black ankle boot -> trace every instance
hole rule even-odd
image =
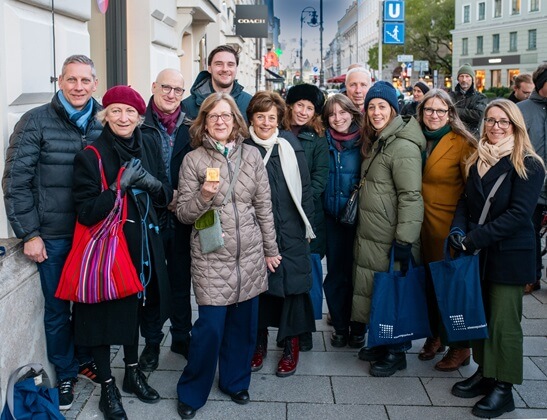
[[[141,370],[138,365],[131,365],[133,366],[126,365],[124,379],[122,388],[124,392],[135,394],[140,401],[147,403],[156,403],[160,401],[160,397],[157,391],[148,385],[147,380],[144,374]]]
[[[470,377],[453,385],[451,392],[454,395],[461,398],[473,398],[480,395],[485,395],[490,393],[496,384],[496,381],[492,378],[487,378],[483,377],[482,372],[483,372],[480,366],[475,373]]]
[[[99,404],[99,409],[103,414],[105,420],[127,420],[127,416],[122,404],[120,392],[116,386],[114,378],[112,380],[101,384],[101,394]]]
[[[373,364],[370,370],[370,375],[377,377],[386,377],[391,376],[399,370],[406,369],[407,365],[406,360],[406,352],[394,352],[388,351],[382,359]]]
[[[139,359],[139,364],[142,371],[147,372],[151,372],[158,368],[159,363],[160,345],[158,344],[146,344],[143,350]]]
[[[507,412],[512,412],[515,408],[512,391],[512,384],[505,382],[497,381],[492,391],[476,403],[472,410],[472,414],[478,417],[485,418],[493,418],[498,417]]]

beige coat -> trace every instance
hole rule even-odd
[[[207,254],[201,254],[198,232],[194,228],[191,236],[192,281],[198,305],[225,306],[248,300],[267,290],[267,275],[265,261],[265,256],[275,256],[279,254],[277,246],[268,178],[260,153],[256,147],[241,144],[242,139],[238,140],[236,145],[226,157],[215,149],[210,139],[206,138],[203,145],[186,156],[180,170],[178,187],[177,216],[182,223],[192,224],[210,208],[220,208],[228,189],[233,172],[238,149],[242,148],[242,156],[239,174],[230,199],[220,213],[225,246],[214,252]],[[220,180],[219,191],[212,201],[204,202],[200,192],[208,168],[220,168]]]

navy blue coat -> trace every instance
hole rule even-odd
[[[329,147],[329,171],[327,185],[324,195],[324,209],[326,214],[338,219],[340,212],[344,207],[355,185],[359,183],[360,179],[361,161],[362,163],[359,144],[360,132],[355,132],[355,139],[342,142],[342,152],[335,147],[335,141],[330,134],[329,129],[326,129],[326,136]]]
[[[545,171],[538,161],[531,157],[524,158],[528,174],[528,180],[520,178],[514,168],[508,155],[490,169],[481,179],[478,174],[476,164],[471,167],[464,192],[458,203],[452,226],[461,228],[475,247],[481,250],[481,266],[482,280],[495,283],[518,285],[532,283],[536,280],[535,259],[535,234],[531,218],[545,177]],[[479,227],[478,222],[487,196],[498,178],[503,172],[509,172],[493,198],[489,213],[484,224]]]

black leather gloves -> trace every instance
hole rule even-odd
[[[134,158],[130,158],[132,159],[124,164],[125,168],[126,168],[122,174],[120,181],[120,188],[123,194],[130,186],[133,186],[134,182],[141,176],[143,170],[146,172],[142,166],[140,159]],[[110,185],[109,189],[115,192],[117,191],[117,182],[115,182]]]
[[[404,244],[393,241],[394,260],[399,262],[401,271],[404,275],[407,272],[410,258],[411,258],[411,254],[412,244]]]
[[[459,228],[456,227],[451,229],[448,238],[448,242],[451,247],[455,250],[458,251],[463,251],[462,244],[465,238],[465,233]]]
[[[134,182],[132,186],[141,189],[150,193],[155,193],[159,191],[162,187],[162,183],[156,178],[148,172],[143,168],[141,166],[141,171],[138,178]]]
[[[471,239],[467,236],[463,239],[462,243],[462,247],[466,253],[470,254],[474,254],[477,249],[475,245],[473,243]]]

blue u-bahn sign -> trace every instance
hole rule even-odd
[[[405,24],[404,20],[405,10],[405,1],[389,0],[384,1],[384,19],[383,42],[385,44],[397,45],[404,44],[405,40]]]

